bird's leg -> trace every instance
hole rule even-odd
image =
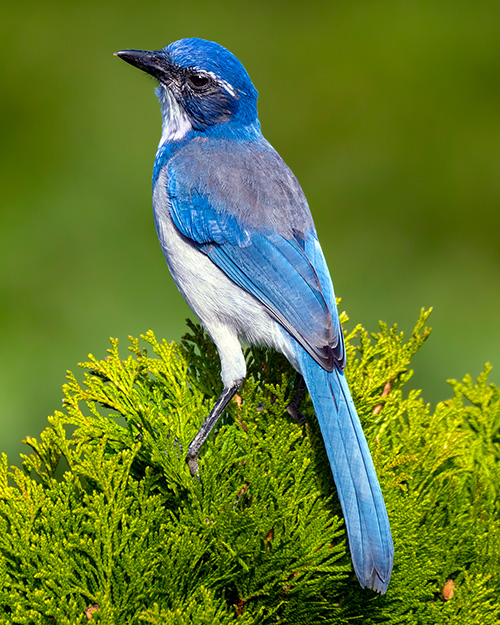
[[[299,407],[303,399],[306,389],[306,385],[302,376],[303,375],[298,374],[295,381],[294,388],[296,392],[295,396],[287,406],[286,409],[289,415],[298,423],[303,423],[307,418],[300,412]]]
[[[198,472],[198,459],[199,451],[228,404],[234,396],[244,380],[240,380],[232,386],[224,389],[210,413],[203,423],[200,429],[190,444],[186,456],[186,461],[190,470],[191,475],[195,476]]]

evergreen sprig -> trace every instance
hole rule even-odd
[[[406,392],[411,358],[430,334],[426,324],[430,311],[423,311],[408,341],[398,329],[381,323],[379,332],[370,334],[359,325],[346,335],[347,375],[380,479],[393,531],[396,556],[392,581],[385,596],[361,590],[352,571],[342,516],[310,399],[306,396],[300,408],[307,420],[299,425],[287,415],[286,406],[296,392],[296,375],[281,355],[259,348],[247,350],[248,378],[218,427],[202,450],[199,479],[191,478],[183,457],[190,442],[221,390],[217,352],[205,332],[193,323],[180,345],[157,340],[151,330],[139,339],[130,338],[129,356],[122,359],[115,339],[103,360],[89,356],[82,382],[69,371],[64,389],[64,410],[54,413],[38,440],[27,438],[31,453],[22,456],[22,467],[10,466],[4,454],[0,466],[0,623],[18,625],[100,623],[104,625],[135,623],[187,625],[288,623],[292,624],[393,623],[490,625],[500,623],[498,600],[500,589],[500,389],[488,383],[489,365],[475,382],[469,375],[461,382],[451,381],[453,397],[430,410],[417,391]]]

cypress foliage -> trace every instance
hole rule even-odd
[[[346,373],[374,458],[392,525],[396,557],[392,581],[384,597],[360,588],[352,571],[342,516],[310,398],[302,401],[303,425],[290,420],[285,409],[294,393],[295,373],[280,355],[261,349],[247,350],[248,379],[202,451],[199,480],[191,478],[183,457],[189,443],[220,392],[219,361],[213,345],[199,326],[192,325],[180,345],[157,340],[152,332],[130,342],[128,358],[122,359],[115,339],[103,361],[89,356],[82,383],[70,372],[64,391],[64,411],[54,413],[38,440],[27,438],[31,453],[22,456],[22,468],[10,466],[4,454],[0,465],[0,623],[19,625],[74,625],[79,623],[177,625],[361,623],[498,625],[500,584],[500,389],[488,383],[488,366],[475,382],[470,376],[451,383],[453,397],[431,411],[417,391],[404,389],[411,375],[410,359],[430,334],[425,325],[430,311],[423,312],[407,342],[398,330],[381,323],[378,332],[370,334],[359,325],[346,335],[348,366]]]

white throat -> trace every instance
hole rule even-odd
[[[180,141],[193,128],[184,109],[179,104],[174,96],[169,89],[161,85],[156,89],[156,93],[160,101],[163,123],[160,145],[173,141]]]

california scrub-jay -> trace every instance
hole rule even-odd
[[[345,350],[332,283],[304,193],[291,170],[261,134],[257,111],[257,92],[241,62],[222,46],[206,40],[192,38],[179,40],[158,51],[124,50],[116,53],[119,57],[156,78],[163,121],[162,134],[154,163],[153,198],[156,229],[167,263],[177,287],[212,338],[219,352],[224,390],[187,451],[187,463],[195,475],[200,448],[227,405],[241,385],[247,371],[240,342],[270,346],[282,353],[304,378],[317,415],[345,519],[354,569],[361,585],[384,593],[388,587],[393,563],[393,546],[386,508],[367,443],[344,376]]]

